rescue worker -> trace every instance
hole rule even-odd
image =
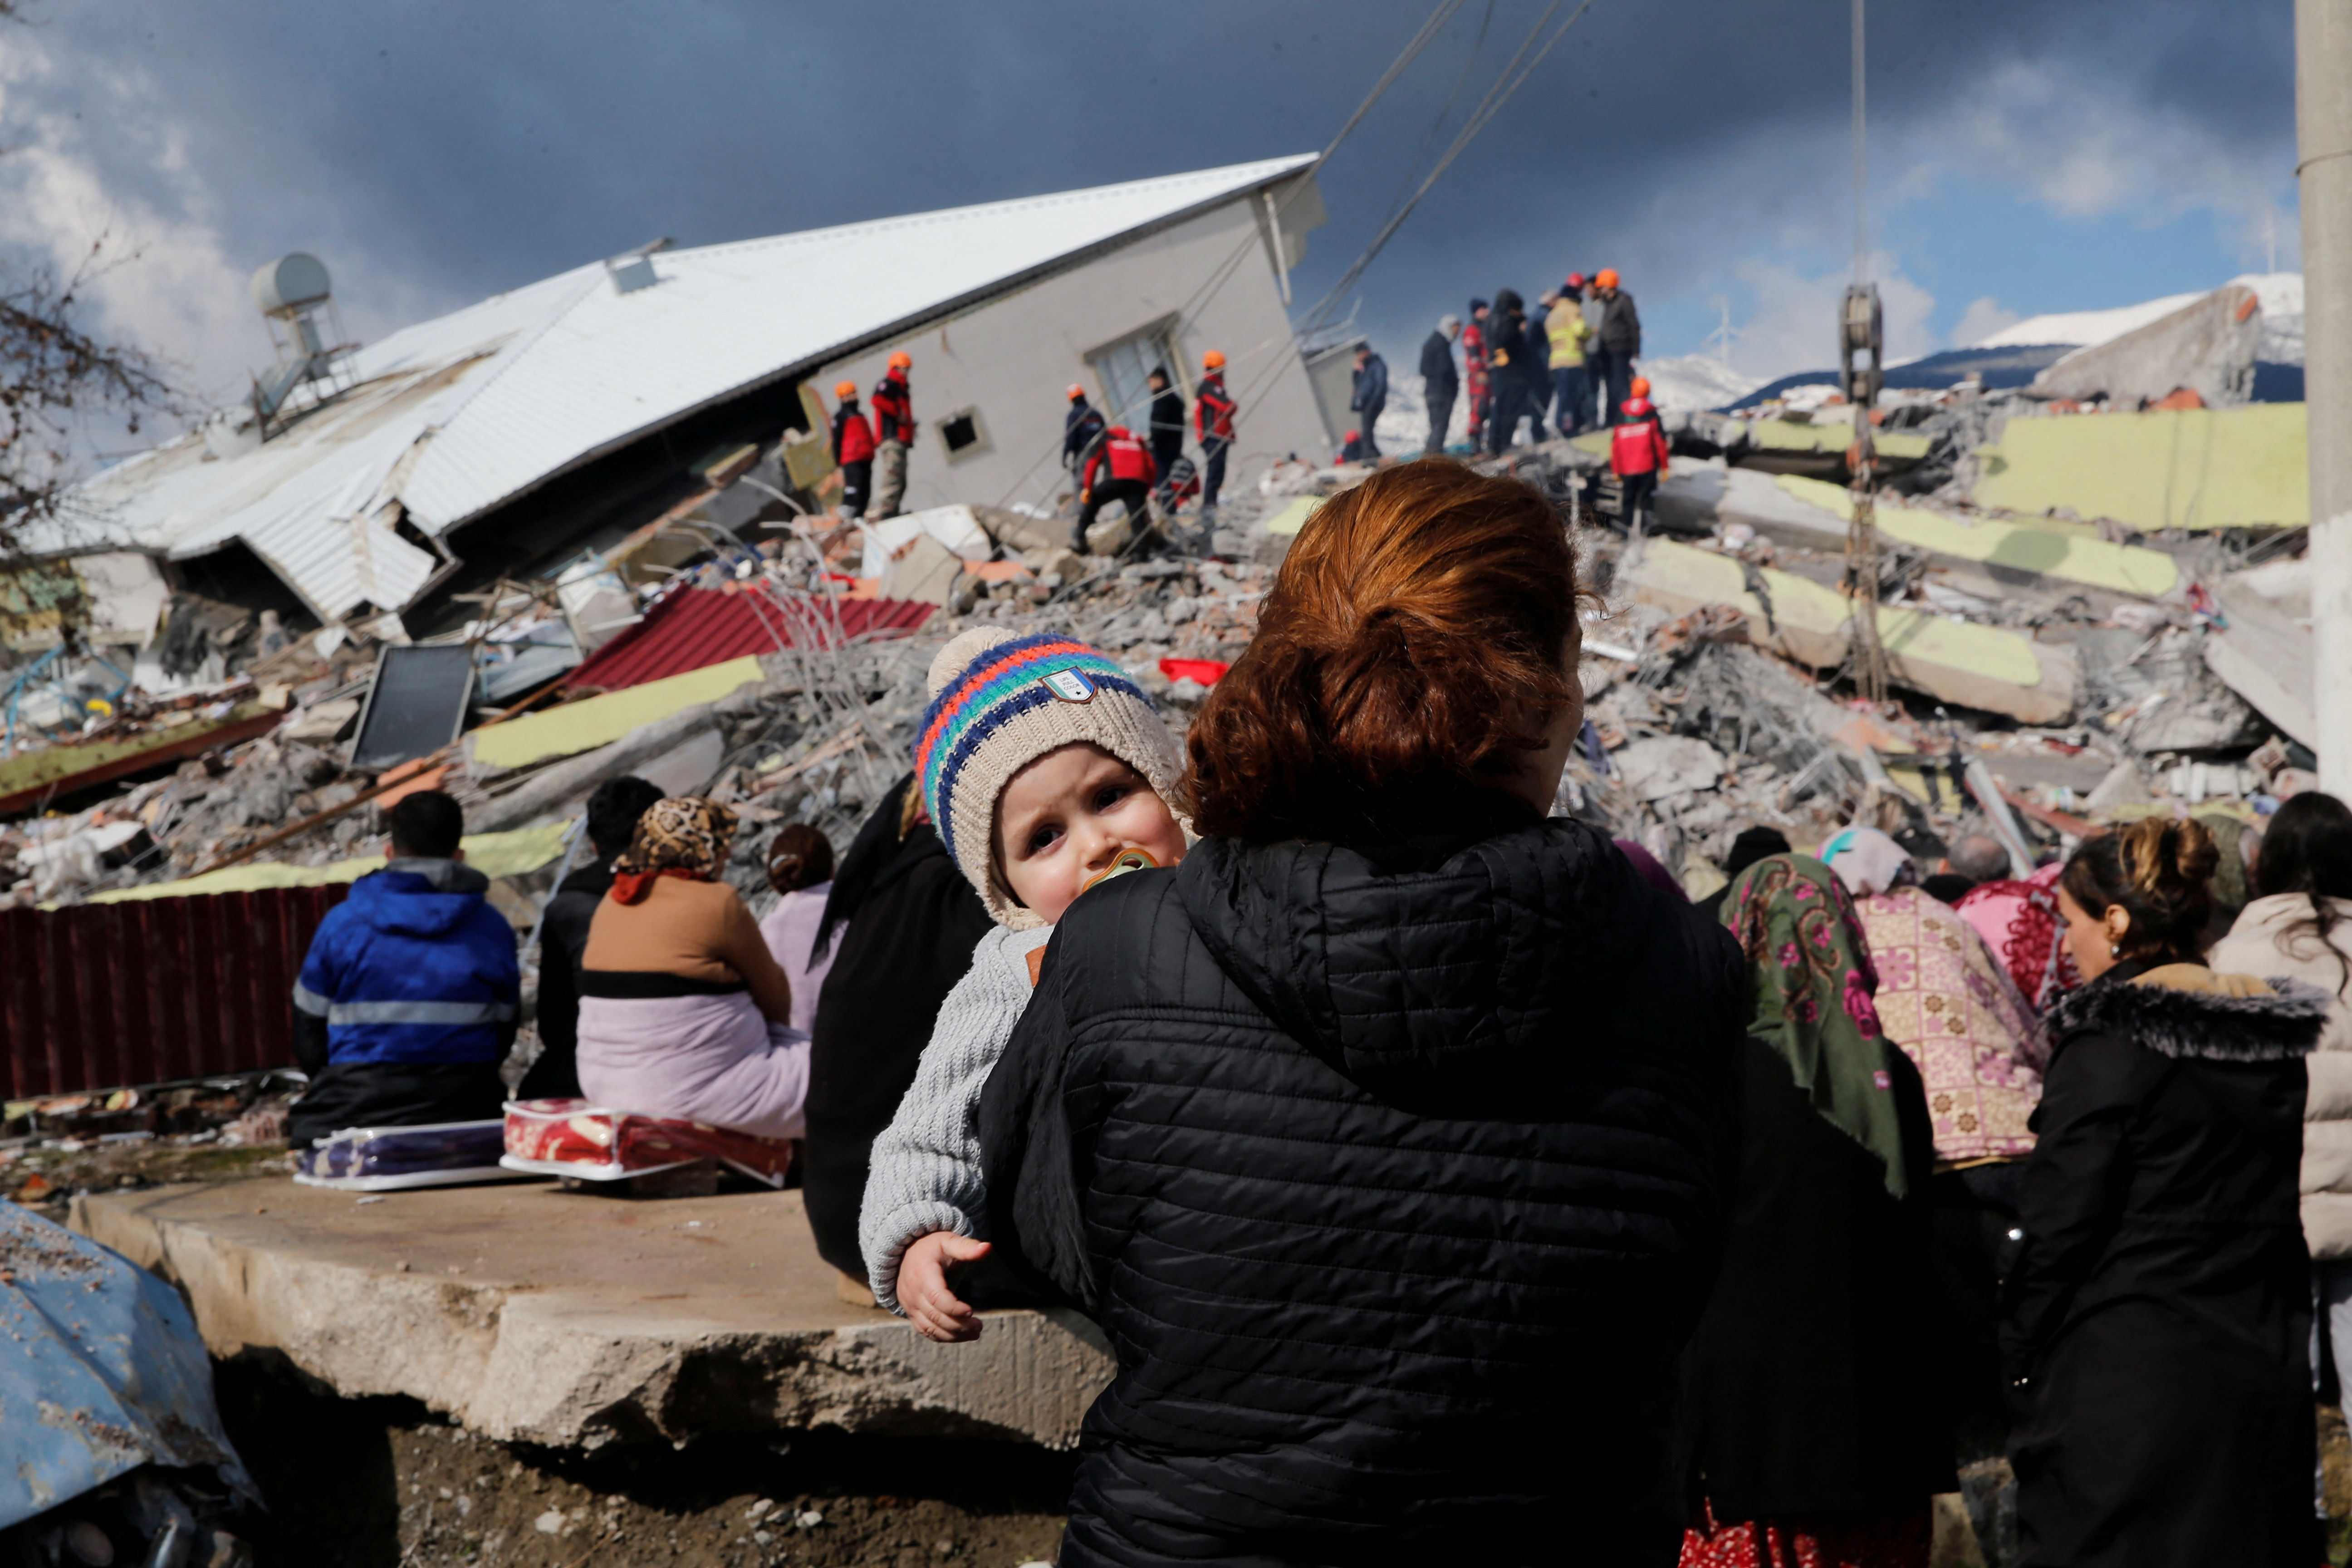
[[[869,513],[869,521],[899,514],[905,493],[908,457],[916,434],[908,374],[911,365],[910,356],[902,351],[890,354],[886,373],[877,384],[873,395],[879,479]]]
[[[856,382],[845,379],[837,383],[835,391],[839,402],[832,426],[832,451],[844,482],[840,509],[845,521],[862,517],[870,496],[876,443],[872,429],[858,403],[858,390]]]
[[[1467,439],[1474,451],[1482,449],[1489,397],[1489,384],[1486,330],[1489,308],[1486,300],[1475,298],[1470,300],[1470,318],[1461,335],[1465,379],[1469,401],[1467,408]]]
[[[1388,392],[1388,373],[1384,359],[1366,343],[1355,351],[1350,410],[1360,415],[1360,441],[1361,460],[1375,461],[1381,456],[1376,435],[1376,423],[1384,408]]]
[[[1546,329],[1549,348],[1549,362],[1556,428],[1562,437],[1574,437],[1586,424],[1589,401],[1586,386],[1585,345],[1591,331],[1582,316],[1582,278],[1571,274],[1547,319]]]
[[[1073,542],[1073,550],[1081,556],[1088,553],[1087,533],[1102,507],[1115,500],[1123,502],[1128,516],[1139,532],[1147,518],[1146,500],[1158,474],[1150,450],[1125,426],[1110,426],[1084,470],[1081,495],[1083,503]]]
[[[1160,484],[1159,498],[1164,510],[1172,508],[1169,487],[1184,443],[1186,414],[1182,395],[1172,388],[1172,379],[1165,365],[1155,365],[1147,379],[1152,396],[1149,411],[1150,445]]]
[[[1223,373],[1226,361],[1222,351],[1211,350],[1202,356],[1203,374],[1195,395],[1194,410],[1195,433],[1203,455],[1202,518],[1204,523],[1213,520],[1224,476],[1227,452],[1234,438],[1234,418],[1238,406],[1225,390]]]
[[[1650,384],[1645,377],[1635,376],[1629,384],[1630,397],[1622,405],[1612,439],[1611,468],[1619,479],[1621,493],[1620,521],[1630,537],[1647,531],[1657,483],[1669,473],[1669,449],[1658,412],[1649,401]]]
[[[1588,423],[1596,426],[1608,425],[1612,419],[1597,339],[1606,305],[1598,295],[1597,273],[1587,273],[1584,277],[1581,313],[1589,330],[1586,341],[1586,387],[1589,413]]]
[[[1591,356],[1598,362],[1612,423],[1629,398],[1633,363],[1641,354],[1641,326],[1633,297],[1620,288],[1619,274],[1612,268],[1603,268],[1594,278],[1602,309],[1597,333],[1598,354]]]
[[[1446,430],[1459,390],[1460,379],[1453,355],[1452,344],[1463,332],[1461,319],[1450,313],[1442,316],[1422,347],[1420,369],[1430,423],[1424,455],[1440,455],[1444,448]]]
[[[1063,465],[1075,482],[1107,427],[1102,414],[1089,404],[1084,386],[1074,383],[1067,390],[1068,408],[1066,415]]]
[[[1487,419],[1487,451],[1497,456],[1511,446],[1518,422],[1540,381],[1531,382],[1531,376],[1541,376],[1540,363],[1528,350],[1521,299],[1513,289],[1499,289],[1488,324],[1489,410]]]

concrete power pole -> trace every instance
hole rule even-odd
[[[2322,787],[2341,797],[2352,797],[2352,0],[2296,0],[2298,174],[2305,291],[2305,372],[2311,529],[2309,552],[2314,639],[2313,695]]]

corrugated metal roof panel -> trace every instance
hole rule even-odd
[[[132,546],[186,558],[242,538],[261,551],[324,616],[337,617],[362,600],[397,609],[428,579],[435,564],[425,552],[358,521],[396,499],[419,525],[436,533],[498,505],[572,466],[696,409],[1116,240],[1298,173],[1314,161],[1303,155],[1096,188],[656,255],[656,286],[616,294],[595,262],[393,334],[353,356],[360,385],[250,453],[215,459],[198,433],[112,467],[80,488],[73,521],[43,531],[35,548],[60,552]]]
[[[935,606],[922,603],[877,599],[840,601],[836,607],[812,600],[772,596],[758,587],[733,592],[692,587],[673,591],[649,611],[646,619],[614,639],[574,670],[566,683],[572,688],[617,690],[735,659],[792,647],[820,647],[910,635],[928,619]]]

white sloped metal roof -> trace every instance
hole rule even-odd
[[[555,475],[697,409],[1054,267],[1082,252],[1306,170],[1310,154],[1160,178],[679,251],[652,257],[656,284],[619,294],[597,261],[393,334],[353,356],[360,384],[251,453],[215,459],[195,434],[106,469],[77,492],[78,530],[43,542],[62,551],[135,545],[185,559],[240,538],[267,558],[322,616],[340,617],[362,602],[400,608],[419,592],[437,563],[380,521],[394,500],[416,525],[436,535],[517,497]]]

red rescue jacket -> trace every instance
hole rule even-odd
[[[915,437],[915,424],[912,416],[910,390],[902,372],[892,371],[886,374],[877,384],[871,398],[878,442],[897,441],[911,446]]]
[[[1157,468],[1148,447],[1123,426],[1110,426],[1087,464],[1081,484],[1090,493],[1099,476],[1104,481],[1138,480],[1148,486],[1157,480]]]
[[[875,454],[877,444],[867,420],[853,400],[845,401],[835,414],[833,429],[833,447],[836,464],[846,464],[871,460]]]
[[[1198,387],[1194,411],[1196,433],[1203,442],[1213,438],[1230,443],[1234,438],[1234,417],[1238,406],[1226,393],[1222,372],[1213,372],[1204,375]]]
[[[1646,398],[1635,397],[1621,405],[1627,421],[1613,427],[1610,461],[1613,473],[1622,476],[1654,472],[1667,462],[1670,453],[1656,410]]]

